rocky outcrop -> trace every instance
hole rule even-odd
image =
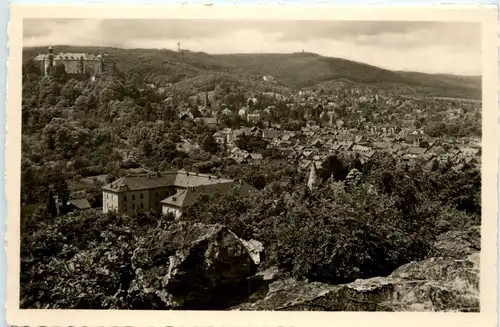
[[[178,229],[171,231],[161,231],[152,238],[146,240],[143,245],[136,250],[132,258],[132,265],[135,271],[135,277],[129,288],[129,296],[134,299],[134,307],[148,307],[167,309],[210,309],[224,306],[226,301],[235,290],[251,276],[255,273],[260,262],[260,253],[263,249],[261,244],[255,241],[247,242],[243,241],[225,227],[220,225],[188,224],[180,224]],[[156,242],[155,246],[151,249],[152,242]]]
[[[479,254],[475,253],[465,260],[441,259],[435,258],[407,264],[402,266],[387,277],[379,277],[368,279],[359,279],[352,283],[340,285],[333,285],[316,282],[298,281],[292,278],[277,281],[269,285],[267,294],[262,298],[235,307],[236,310],[281,310],[304,311],[479,311]]]
[[[253,294],[246,303],[235,306],[233,310],[266,310],[321,311],[450,311],[479,312],[479,276],[480,272],[479,263],[480,234],[479,227],[474,227],[467,231],[445,233],[438,238],[435,247],[442,256],[409,263],[401,266],[386,277],[378,277],[367,279],[359,279],[351,283],[339,285],[333,285],[316,282],[299,281],[292,278],[288,278],[274,281],[266,286],[265,293],[261,290],[258,296]]]

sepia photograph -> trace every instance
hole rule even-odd
[[[494,166],[485,177],[496,181],[497,168],[495,149],[496,127],[489,126],[491,146],[485,148],[483,117],[497,120],[497,108],[484,109],[484,25],[480,20],[378,19],[245,18],[77,17],[23,17],[19,53],[18,83],[19,146],[19,190],[8,189],[15,194],[18,219],[18,277],[18,309],[52,309],[258,312],[262,311],[429,312],[482,313],[481,282],[482,228],[488,218],[490,237],[496,237],[496,218],[491,208],[486,218],[484,193],[485,161]]]

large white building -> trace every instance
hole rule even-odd
[[[235,185],[240,195],[245,196],[251,195],[257,190],[246,183],[237,180],[223,179],[212,175],[200,174],[180,170],[166,173],[156,173],[132,177],[122,177],[103,187],[103,212],[115,211],[120,214],[132,214],[141,211],[147,211],[152,210],[156,212],[165,214],[172,213],[178,218],[182,213],[183,209],[193,204],[202,195],[212,195],[216,193],[223,194],[229,192]]]
[[[50,75],[51,70],[58,64],[63,64],[65,68],[66,73],[75,75],[78,74],[88,74],[93,76],[100,75],[103,70],[103,57],[100,55],[96,55],[88,53],[76,53],[62,52],[54,55],[53,49],[50,45],[47,53],[38,54],[33,60],[36,64],[38,64],[43,74],[46,76]]]

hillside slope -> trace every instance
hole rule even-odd
[[[244,70],[255,74],[272,75],[292,87],[313,87],[311,86],[338,84],[333,82],[352,82],[386,89],[390,88],[404,92],[408,91],[430,93],[437,96],[452,96],[472,98],[481,98],[481,76],[460,76],[440,74],[429,74],[413,72],[406,72],[392,71],[366,64],[339,58],[325,57],[312,53],[293,53],[291,54],[244,54],[212,55],[228,68]]]
[[[204,80],[208,89],[214,82],[214,78],[207,77],[213,74],[230,79],[252,80],[252,85],[267,84],[260,80],[263,75],[272,75],[277,81],[279,85],[294,88],[317,87],[336,87],[340,84],[357,84],[409,94],[421,93],[429,96],[460,97],[474,99],[481,99],[481,77],[460,76],[391,71],[370,65],[339,58],[325,57],[312,53],[270,54],[233,54],[215,55],[199,52],[146,49],[124,49],[104,47],[55,46],[56,51],[106,53],[116,64],[117,68],[130,78],[138,82],[147,82],[160,84],[171,83],[179,83],[183,87],[195,81],[196,87],[203,88]],[[38,52],[44,52],[46,48],[24,48],[24,60],[34,57]]]

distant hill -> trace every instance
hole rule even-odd
[[[311,53],[271,54],[221,54],[215,55],[199,52],[146,49],[124,49],[105,47],[54,46],[55,51],[105,53],[116,63],[117,68],[131,78],[140,81],[160,84],[169,83],[177,84],[182,88],[188,87],[193,94],[205,88],[210,89],[221,80],[246,82],[248,86],[264,89],[271,87],[268,82],[262,81],[262,76],[269,75],[275,77],[275,86],[292,88],[337,87],[343,84],[350,84],[380,88],[413,95],[419,93],[430,96],[451,97],[477,99],[481,99],[481,76],[460,76],[441,74],[428,74],[413,72],[392,71],[366,64],[338,58],[326,57]],[[28,60],[40,52],[46,52],[46,47],[24,48],[23,59]]]
[[[312,53],[292,53],[290,54],[240,54],[214,55],[224,66],[247,71],[256,74],[271,75],[282,81],[290,87],[310,87],[320,85],[334,85],[340,83],[358,83],[375,87],[412,90],[416,92],[434,93],[433,95],[475,98],[481,99],[481,76],[460,76],[440,74],[430,74],[411,72],[392,71],[366,64],[339,58],[325,57]]]

